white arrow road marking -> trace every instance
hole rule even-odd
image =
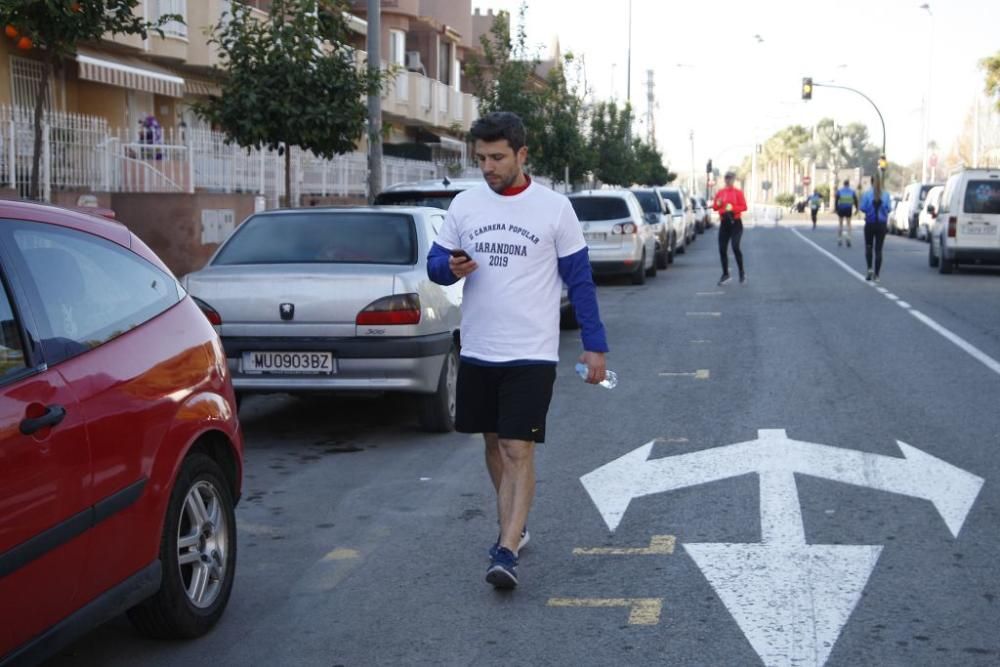
[[[807,545],[795,477],[800,474],[931,500],[954,537],[958,535],[984,480],[898,440],[904,459],[791,440],[783,429],[761,429],[757,440],[649,461],[653,441],[580,478],[611,531],[617,528],[632,498],[754,473],[760,477],[761,544],[684,544],[685,550],[702,570],[766,666],[823,665],[859,599],[883,547],[876,545]]]
[[[852,545],[812,545],[786,546],[770,544],[685,544],[684,548],[696,563],[730,612],[765,665],[779,667],[824,664],[861,594],[881,552],[882,546]]]
[[[788,439],[784,430],[760,430],[760,439],[691,453],[649,460],[653,440],[580,478],[611,532],[616,529],[633,498],[670,491],[753,473],[804,474],[831,480],[930,500],[945,521],[952,534],[956,536],[983,483],[983,479],[897,440],[905,459],[890,457]]]

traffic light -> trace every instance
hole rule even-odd
[[[810,100],[812,97],[813,88],[812,77],[803,77],[802,82],[802,100]]]
[[[879,156],[878,162],[878,166],[880,170],[886,170],[888,166],[888,162],[884,154]]]
[[[711,159],[707,161],[706,169],[706,173],[711,174],[713,170],[712,164],[712,160]]]

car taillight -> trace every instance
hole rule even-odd
[[[374,301],[357,314],[356,324],[365,326],[376,325],[406,325],[419,323],[421,318],[421,309],[419,295],[412,293],[385,297]]]
[[[216,310],[200,299],[196,297],[191,297],[192,299],[205,315],[209,322],[214,326],[220,326],[222,323],[221,315]]]
[[[637,231],[637,226],[633,223],[620,223],[614,225],[612,229],[612,234],[635,234]]]
[[[956,238],[957,222],[957,216],[951,216],[948,220],[948,227],[947,236],[950,238]]]

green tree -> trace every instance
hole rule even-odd
[[[677,174],[671,172],[664,166],[662,155],[655,146],[638,139],[633,139],[632,146],[634,165],[632,176],[632,182],[644,185],[661,186],[671,182],[676,178]]]
[[[620,111],[615,101],[596,103],[590,118],[590,147],[593,152],[595,161],[593,170],[594,174],[601,182],[612,185],[631,185],[635,179],[635,158],[632,141],[629,134],[632,123],[632,109],[628,103]]]
[[[586,108],[575,79],[570,79],[567,73],[577,67],[573,55],[569,52],[558,65],[552,68],[547,76],[547,86],[540,96],[540,107],[538,111],[544,124],[543,130],[535,137],[529,137],[529,157],[534,172],[560,180],[564,179],[568,167],[570,183],[579,182],[593,167],[593,156],[583,130],[587,117]]]
[[[40,199],[39,169],[42,145],[42,126],[50,80],[66,59],[74,56],[80,42],[97,42],[109,35],[128,34],[140,35],[145,39],[150,31],[163,32],[158,28],[167,22],[183,20],[179,15],[162,15],[155,23],[141,18],[134,11],[141,3],[136,0],[0,0],[0,23],[19,39],[17,46],[23,50],[38,49],[42,57],[43,69],[35,94],[34,113],[34,143],[29,195],[33,199]]]
[[[535,76],[538,58],[527,58],[527,40],[524,23],[527,4],[522,4],[520,10],[520,23],[515,37],[511,33],[510,14],[505,11],[498,12],[488,34],[481,37],[482,57],[472,54],[466,66],[466,75],[479,101],[478,109],[481,116],[496,111],[507,111],[516,113],[524,120],[530,141],[545,126],[540,121],[541,96],[539,92],[540,83]]]
[[[273,0],[267,21],[257,20],[248,5],[233,2],[231,15],[225,15],[213,29],[211,43],[218,47],[222,69],[225,73],[221,94],[195,106],[196,113],[223,129],[227,142],[246,148],[270,148],[285,156],[285,181],[286,205],[296,205],[291,199],[291,146],[297,146],[327,160],[353,150],[365,131],[367,117],[366,96],[379,92],[385,80],[385,74],[371,74],[355,60],[355,51],[347,47],[349,34],[344,16],[348,6],[344,0]]]
[[[986,94],[992,97],[997,96],[996,106],[1000,111],[1000,50],[997,53],[980,61],[980,66],[986,71],[985,88]]]

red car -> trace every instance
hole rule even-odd
[[[236,558],[235,506],[242,488],[243,442],[224,350],[209,321],[155,254],[122,224],[74,211],[21,202],[0,202],[0,665],[37,663],[95,626],[126,610],[140,631],[159,637],[195,637],[208,631],[223,614],[233,583]]]

